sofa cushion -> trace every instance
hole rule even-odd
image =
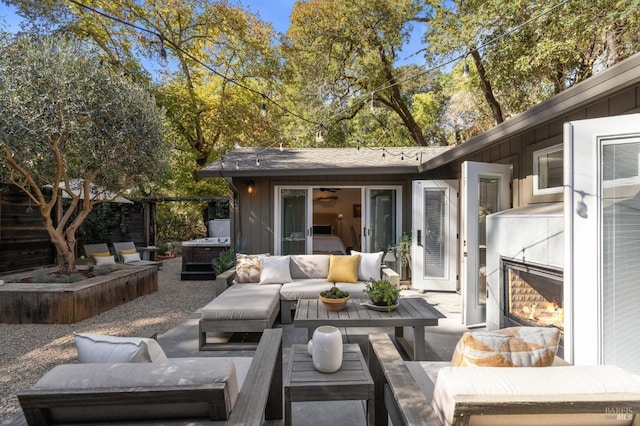
[[[34,386],[35,389],[44,389],[59,390],[72,389],[76,390],[85,389],[96,391],[102,389],[106,392],[119,389],[130,390],[137,388],[206,386],[215,383],[226,383],[226,391],[229,397],[231,408],[235,404],[240,387],[236,364],[231,358],[200,357],[196,358],[174,358],[162,363],[135,364],[127,363],[92,364],[67,364],[56,366],[42,377]],[[60,423],[104,421],[130,420],[134,419],[147,420],[151,416],[158,418],[208,418],[210,413],[208,404],[184,400],[171,403],[106,405],[90,404],[86,407],[57,407],[49,411],[53,421]]]
[[[459,341],[454,351],[451,366],[515,367],[544,367],[552,365],[558,348],[560,333],[558,329],[550,327],[511,327],[494,331],[479,331],[465,332]]]
[[[282,285],[280,292],[280,299],[285,300],[317,299],[321,291],[330,289],[333,284],[328,282],[323,278],[315,279],[299,279]],[[366,296],[364,293],[365,283],[352,283],[336,282],[336,287],[349,293],[352,299],[364,298]]]
[[[315,278],[321,278],[325,279],[327,277],[329,270],[329,255],[323,254],[319,254],[315,255],[291,255],[290,260],[290,269],[292,280]]]
[[[446,367],[439,370],[435,386],[432,407],[444,425],[452,423],[455,406],[455,398],[459,395],[520,395],[597,394],[616,392],[640,392],[640,377],[627,373],[618,367],[610,366],[568,366],[566,367],[513,368],[480,367],[474,368]],[[553,397],[556,402],[559,397]],[[571,424],[571,418],[567,424]]]
[[[281,284],[266,284],[262,285],[245,283],[246,284],[237,284],[230,287],[206,305],[202,310],[202,319],[211,320],[242,320],[261,319],[269,318],[274,311],[279,308],[280,290]]]
[[[326,280],[329,282],[337,282],[358,283],[358,268],[360,259],[360,255],[342,256],[330,255],[329,262],[329,272]]]
[[[135,337],[121,337],[96,334],[78,333],[74,332],[74,339],[78,354],[79,363],[137,363],[160,362],[167,361],[167,357],[161,347],[154,339]]]
[[[256,283],[260,281],[261,266],[260,259],[269,255],[267,254],[260,254],[250,255],[238,253],[236,256],[236,276],[235,281],[238,283]]]
[[[362,281],[373,280],[381,280],[381,268],[384,252],[370,253],[363,253],[353,250],[351,252],[352,255],[361,255],[358,270],[358,279]]]
[[[290,256],[271,256],[267,257],[260,258],[261,265],[260,280],[259,284],[280,284],[292,281],[290,271]]]

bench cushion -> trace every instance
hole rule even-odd
[[[299,279],[282,285],[280,292],[280,299],[286,300],[314,299],[319,297],[320,292],[330,289],[334,284],[329,282],[324,278],[317,278],[315,279]],[[344,291],[347,291],[352,299],[365,298],[369,297],[364,294],[365,283],[352,283],[336,282],[336,287]]]
[[[441,368],[438,372],[431,406],[443,424],[452,424],[454,413],[456,396],[463,395],[555,395],[568,394],[602,394],[616,392],[640,392],[640,377],[628,373],[618,367],[610,366],[569,366],[565,367],[523,367],[519,368],[481,367],[472,368],[450,367]]]
[[[269,318],[274,311],[279,308],[280,292],[281,284],[235,284],[216,297],[203,308],[202,313],[202,319],[209,320],[243,320],[264,319]]]
[[[67,364],[56,366],[46,374],[34,385],[34,389],[62,391],[66,390],[114,392],[120,390],[131,392],[153,388],[208,385],[215,383],[225,383],[231,409],[236,402],[240,386],[235,362],[230,358],[220,358],[203,357],[199,358],[177,358],[159,363],[74,364]],[[85,422],[100,421],[115,421],[119,419],[144,419],[150,416],[157,418],[209,418],[209,408],[207,403],[184,400],[169,404],[134,404],[128,403],[118,404],[114,400],[112,404],[87,404],[86,406],[56,407],[51,410],[51,415],[54,421],[64,423],[79,421]],[[246,363],[240,363],[243,369],[247,369]]]

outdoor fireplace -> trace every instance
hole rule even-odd
[[[562,271],[549,267],[523,263],[502,259],[504,285],[503,287],[505,323],[515,325],[554,327],[564,330],[563,287],[563,280]]]

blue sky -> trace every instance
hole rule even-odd
[[[253,12],[258,13],[261,19],[272,23],[275,30],[282,33],[286,32],[289,25],[289,17],[295,0],[240,0],[240,3]],[[412,63],[423,64],[422,55],[410,56],[422,48],[421,37],[425,29],[424,24],[415,24],[410,42],[405,46],[399,56],[398,64]],[[15,15],[15,8],[11,7],[0,1],[0,27],[11,32],[19,30],[19,24],[20,18]]]

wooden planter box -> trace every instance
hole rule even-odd
[[[119,271],[113,272],[107,275],[95,277],[74,283],[11,283],[0,286],[0,323],[19,324],[65,324],[74,323],[96,315],[141,296],[157,291],[158,287],[157,266],[141,266],[139,267],[127,267]]]

